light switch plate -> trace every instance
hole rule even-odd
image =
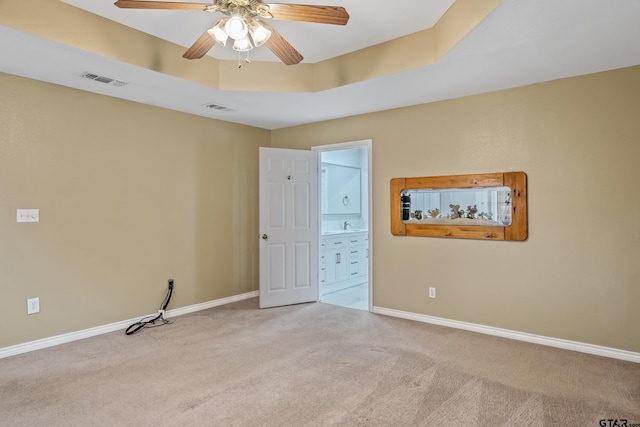
[[[39,222],[39,209],[17,209],[17,222]]]

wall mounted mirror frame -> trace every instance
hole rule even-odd
[[[424,177],[408,178],[393,178],[390,183],[391,211],[391,231],[393,235],[494,240],[524,241],[528,238],[527,196],[527,175],[523,172],[504,172],[496,173]],[[457,225],[455,220],[450,220],[429,224],[403,220],[403,209],[401,197],[409,190],[450,191],[454,189],[466,189],[489,190],[493,187],[510,187],[510,212],[511,216],[509,225],[473,225],[465,224]]]

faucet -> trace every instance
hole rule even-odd
[[[351,226],[351,223],[348,221],[344,221],[343,228],[343,230],[347,230],[348,226]]]

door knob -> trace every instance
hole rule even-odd
[[[264,234],[261,236],[263,240],[267,240],[268,239],[268,235],[266,234]]]

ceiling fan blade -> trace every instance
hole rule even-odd
[[[295,4],[275,4],[271,3],[265,5],[274,19],[283,20],[298,21],[319,23],[341,25],[346,25],[349,19],[349,15],[344,7],[336,6],[305,5]]]
[[[158,1],[136,0],[119,0],[114,3],[117,7],[122,8],[147,9],[157,9],[180,10],[196,10],[203,11],[210,7],[211,3],[192,3],[172,2]]]
[[[271,35],[265,44],[285,65],[293,65],[297,64],[303,60],[303,56],[292,46],[276,31],[272,27],[265,23],[262,24],[271,32]]]
[[[199,59],[203,57],[216,43],[213,37],[206,31],[199,38],[183,55],[184,58],[189,59]]]

